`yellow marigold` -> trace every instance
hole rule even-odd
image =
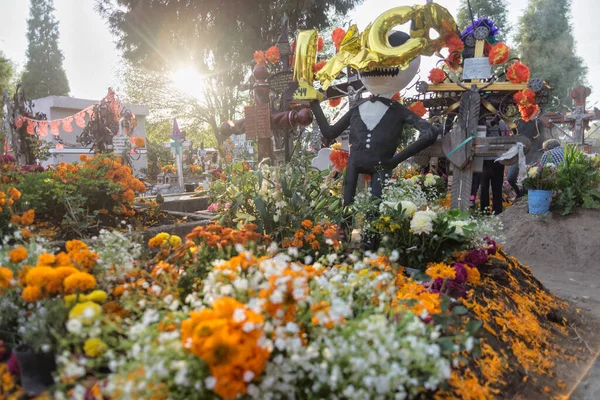
[[[36,286],[40,288],[45,286],[52,281],[55,273],[53,268],[46,266],[36,266],[28,271],[26,277],[26,281],[27,285],[32,286]]]
[[[87,301],[86,296],[81,294],[77,295],[78,294],[70,294],[72,295],[68,295],[64,296],[65,306],[70,306],[76,303],[77,302],[83,302]]]
[[[476,285],[480,283],[480,273],[477,268],[469,267],[468,265],[464,265],[467,271],[467,283],[471,284],[472,285]]]
[[[11,282],[14,278],[13,272],[9,268],[1,267],[0,268],[0,287],[2,287],[6,288],[10,286]]]
[[[169,239],[169,243],[173,246],[175,247],[181,245],[182,241],[182,239],[178,236],[176,235],[172,235]]]
[[[103,303],[107,300],[108,296],[108,295],[105,291],[101,290],[95,290],[86,296],[85,296],[88,301],[91,301],[97,303]]]
[[[9,195],[11,199],[16,200],[20,199],[21,197],[21,192],[17,189],[15,187],[11,187],[8,192]]]
[[[85,325],[89,325],[93,323],[101,314],[101,307],[97,304],[93,302],[88,301],[76,304],[70,311],[69,314],[69,319],[77,319],[81,321]]]
[[[38,300],[42,298],[42,294],[41,289],[37,286],[26,286],[22,293],[22,299],[26,302],[35,302]]]
[[[456,272],[454,268],[444,263],[431,263],[427,265],[426,274],[433,279],[440,278],[444,279],[447,278],[454,279],[456,276]]]
[[[88,246],[83,242],[79,240],[72,240],[66,242],[66,249],[68,253],[77,252],[81,251],[88,250]]]
[[[86,272],[77,272],[67,277],[64,281],[64,288],[66,293],[70,294],[74,293],[78,291],[83,292],[87,290],[92,289],[96,286],[96,279],[90,274]]]
[[[28,254],[27,250],[22,246],[18,246],[9,253],[9,257],[11,262],[16,264],[19,263],[27,258]]]
[[[56,259],[56,258],[53,254],[43,253],[38,256],[38,265],[41,266],[51,266],[55,263]]]
[[[107,349],[107,345],[103,341],[98,338],[90,338],[85,341],[84,346],[84,351],[87,356],[94,358],[99,356],[103,354]]]

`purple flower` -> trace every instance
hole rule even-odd
[[[497,250],[497,247],[496,242],[487,236],[484,239],[485,241],[488,245],[487,253],[490,255],[492,255],[496,254]]]
[[[455,268],[456,276],[454,280],[455,282],[461,284],[467,281],[468,275],[467,271],[463,263],[455,263],[453,266],[454,270]]]
[[[439,292],[443,285],[443,279],[441,278],[436,278],[424,286],[428,286],[429,291],[433,293],[439,293]]]
[[[470,251],[465,258],[465,261],[470,262],[478,266],[482,265],[486,263],[488,259],[488,254],[486,250],[482,248],[478,248]]]
[[[444,290],[445,294],[455,299],[465,297],[467,292],[464,286],[457,282],[448,280],[445,284]]]
[[[19,375],[20,371],[20,367],[15,354],[13,351],[7,363],[7,367],[9,371],[12,375]]]
[[[479,26],[483,25],[488,27],[490,31],[487,39],[494,39],[499,32],[499,28],[495,26],[494,22],[490,19],[486,18],[481,18],[474,21],[473,25],[468,25],[464,31],[462,32],[461,37],[463,39],[470,34],[473,34],[475,28],[479,27]]]
[[[10,154],[0,154],[0,165],[3,164],[16,163],[16,158]]]
[[[36,172],[42,172],[44,171],[44,167],[38,164],[28,164],[30,165],[25,165],[20,168],[22,171],[31,173]]]

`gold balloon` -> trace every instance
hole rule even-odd
[[[316,29],[311,30],[302,30],[300,31],[296,40],[295,58],[294,69],[294,81],[299,82],[304,82],[312,84],[314,75],[313,66],[316,60],[318,41],[318,34]]]
[[[323,88],[326,89],[337,76],[344,67],[348,66],[361,71],[369,71],[377,67],[388,68],[392,67],[407,68],[410,62],[420,55],[430,56],[443,47],[445,38],[449,33],[454,34],[458,32],[456,23],[446,8],[433,3],[422,6],[403,6],[390,9],[381,15],[359,35],[356,25],[351,26],[341,43],[339,51],[317,74],[316,78],[321,81]],[[407,22],[411,22],[411,39],[399,47],[392,47],[389,42],[389,34],[394,26],[401,25]],[[437,31],[439,37],[435,39],[430,39],[430,29]]]

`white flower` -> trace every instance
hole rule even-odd
[[[251,371],[245,371],[243,377],[244,382],[250,382],[254,378],[255,374]]]
[[[66,327],[68,331],[74,334],[78,334],[81,332],[82,326],[82,322],[78,319],[71,319],[66,323]]]
[[[415,234],[427,233],[431,233],[433,229],[433,219],[428,211],[417,211],[412,219],[410,226]]]
[[[211,390],[214,388],[217,382],[217,380],[215,377],[211,376],[205,379],[205,384],[208,389]]]
[[[404,214],[412,217],[416,212],[417,211],[417,207],[416,206],[413,202],[409,201],[400,201],[401,206]]]
[[[536,176],[537,176],[538,168],[539,167],[533,167],[528,171],[528,175],[531,179],[532,178]]]
[[[463,227],[469,225],[469,222],[467,221],[453,221],[448,225],[451,227],[455,227],[455,233],[459,235],[464,235],[464,232]]]
[[[234,310],[233,316],[233,320],[238,323],[242,322],[246,320],[246,313],[244,309],[242,308],[238,308]]]
[[[393,250],[389,258],[390,261],[394,262],[398,260],[399,258],[399,254],[398,250]]]
[[[425,178],[424,183],[425,186],[434,186],[436,182],[435,178],[432,173],[428,173]]]

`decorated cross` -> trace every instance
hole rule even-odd
[[[173,125],[173,132],[170,137],[171,139],[168,143],[164,143],[164,147],[170,148],[175,157],[178,179],[178,183],[180,187],[184,187],[183,166],[183,156],[182,147],[189,147],[191,144],[191,142],[185,140],[185,136],[180,130],[177,122],[174,118]]]

